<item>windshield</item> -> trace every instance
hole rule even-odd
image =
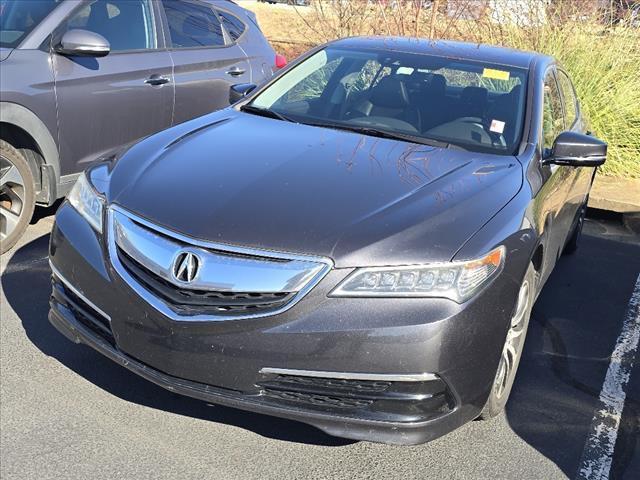
[[[11,48],[17,47],[20,43],[60,2],[57,0],[0,0],[0,47]]]
[[[524,114],[526,70],[472,61],[392,51],[342,49],[329,47],[318,52],[285,74],[252,101],[253,112],[258,108],[279,114],[280,118],[298,122],[340,128],[359,130],[366,134],[374,131],[391,133],[413,138],[418,142],[422,139],[427,143],[435,141],[458,146],[468,150],[512,155],[520,142]]]

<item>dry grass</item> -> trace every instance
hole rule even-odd
[[[310,38],[308,29],[303,19],[310,13],[309,8],[296,8],[285,5],[271,5],[254,1],[241,3],[243,7],[255,13],[261,28],[278,53],[284,54],[289,59],[293,59],[300,55],[310,48],[321,43],[321,39],[315,38]]]

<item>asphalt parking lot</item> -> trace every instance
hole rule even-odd
[[[5,479],[182,479],[441,478],[480,479],[576,479],[610,362],[640,270],[640,239],[609,220],[588,220],[580,250],[575,256],[562,258],[536,304],[519,373],[506,413],[492,422],[473,422],[430,444],[412,447],[395,447],[333,438],[303,424],[214,406],[175,395],[141,379],[84,346],[73,345],[49,325],[47,316],[50,287],[47,257],[48,233],[53,222],[52,209],[37,211],[37,218],[17,248],[2,258],[0,305],[0,478]],[[640,479],[640,361],[636,361],[628,384],[610,468],[610,479]]]

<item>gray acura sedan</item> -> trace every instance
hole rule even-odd
[[[262,87],[244,84],[231,87],[233,106],[157,133],[87,170],[58,212],[50,243],[53,290],[49,320],[72,341],[88,345],[137,374],[172,391],[214,403],[303,421],[339,437],[412,445],[431,440],[475,418],[493,418],[503,410],[515,379],[533,303],[561,254],[576,250],[595,169],[606,160],[606,144],[585,132],[585,124],[569,76],[551,57],[490,46],[396,38],[354,38],[337,41],[313,50]]]

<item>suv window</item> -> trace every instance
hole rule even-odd
[[[557,84],[553,73],[548,73],[545,79],[544,86],[544,100],[543,123],[543,146],[546,152],[551,149],[556,138],[564,129],[563,117],[561,99]]]
[[[558,71],[557,74],[559,83],[564,101],[565,109],[565,119],[567,128],[570,128],[575,122],[577,114],[577,102],[573,86],[567,74],[562,71]]]
[[[206,47],[221,46],[225,44],[221,24],[213,9],[204,5],[200,5],[180,0],[170,0],[163,3],[169,28],[172,45],[175,48],[183,48]]]
[[[67,29],[85,29],[102,35],[109,41],[112,51],[117,51],[151,49],[157,48],[153,11],[149,0],[96,0],[79,9],[67,22]]]
[[[219,10],[217,12],[222,20],[222,24],[223,24],[231,39],[235,42],[244,32],[246,28],[245,24],[241,20],[234,16],[229,13]]]
[[[46,2],[42,1],[38,2],[27,2],[19,0],[0,0],[0,47],[13,48],[19,45],[20,43],[51,11],[58,6],[58,3],[52,1]]]

